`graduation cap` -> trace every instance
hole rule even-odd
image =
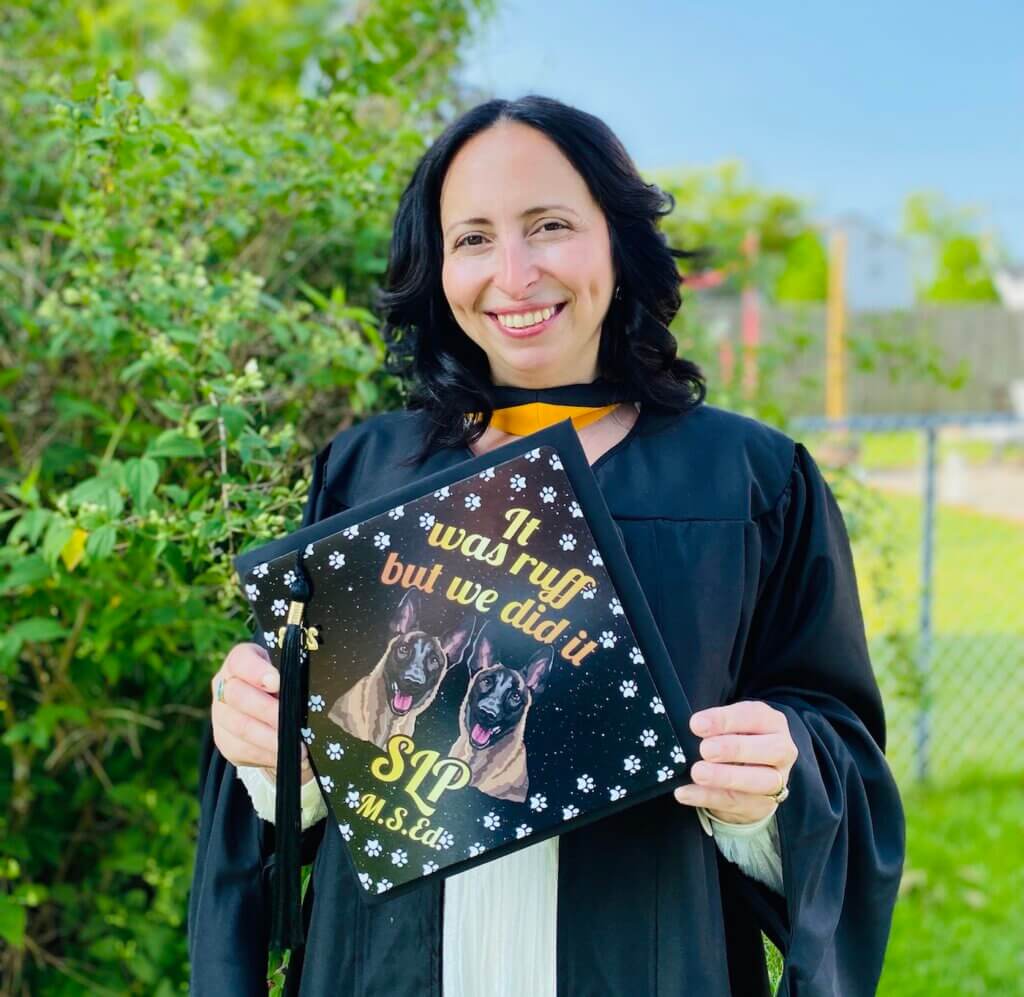
[[[473,459],[457,464],[239,555],[234,563],[270,652],[281,671],[274,862],[271,877],[271,946],[279,951],[303,945],[301,894],[300,731],[308,746],[310,762],[366,903],[381,902],[415,888],[429,877],[450,875],[667,792],[689,780],[689,759],[699,757],[682,686],[572,423],[567,419]]]

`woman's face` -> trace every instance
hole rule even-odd
[[[444,252],[442,279],[444,292],[458,326],[488,355],[492,381],[500,385],[539,387],[592,381],[596,376],[601,325],[610,304],[615,282],[607,223],[584,181],[558,147],[540,131],[517,122],[501,122],[467,140],[450,164],[442,186],[440,207]],[[507,321],[532,322],[532,328],[505,328],[498,316]],[[557,305],[558,312],[545,320],[533,313]]]

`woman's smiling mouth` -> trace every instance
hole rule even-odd
[[[503,333],[513,338],[524,338],[538,334],[548,328],[564,309],[566,302],[562,302],[552,308],[543,309],[533,312],[505,314],[500,317],[493,313],[486,313],[496,327]]]

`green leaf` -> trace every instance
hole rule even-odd
[[[64,636],[67,632],[58,620],[41,617],[36,617],[16,622],[8,629],[23,641],[48,641]]]
[[[205,457],[205,451],[200,441],[186,436],[178,430],[170,430],[161,434],[148,447],[145,456],[154,458]]]
[[[113,550],[116,541],[117,531],[115,524],[108,523],[93,531],[86,540],[85,551],[91,560],[102,561],[109,557]]]
[[[0,895],[0,934],[9,945],[19,949],[23,946],[24,940],[26,920],[26,910],[24,906],[16,902],[8,896]]]
[[[128,460],[125,465],[125,480],[135,508],[141,513],[145,513],[160,477],[160,466],[156,460],[148,457]]]

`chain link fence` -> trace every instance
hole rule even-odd
[[[844,472],[859,480],[860,499],[841,503],[851,531],[873,663],[885,699],[888,733],[887,755],[898,781],[954,782],[970,777],[1024,773],[1024,419],[1014,415],[957,413],[948,415],[863,416],[832,423],[822,419],[795,419],[793,428],[824,464],[844,465]]]

